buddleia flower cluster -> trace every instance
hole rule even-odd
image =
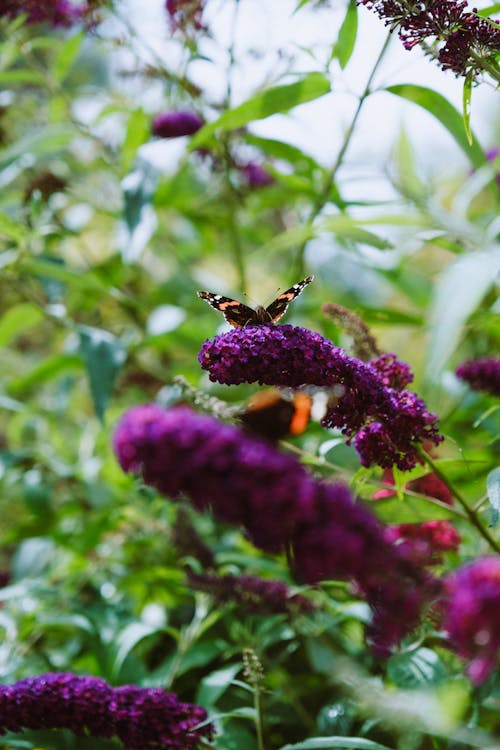
[[[416,4],[410,0],[360,0],[360,3],[373,10],[390,27],[391,31],[396,30],[406,49],[410,50],[419,44],[425,47],[434,41],[441,45],[437,52],[437,59],[444,70],[450,69],[458,75],[465,75],[470,72],[477,74],[489,66],[495,66],[495,59],[500,51],[500,29],[493,19],[478,16],[476,9],[468,10],[466,0],[424,0]]]
[[[72,2],[68,0],[2,0],[0,7],[0,17],[4,16],[12,19],[22,15],[26,15],[26,20],[28,24],[47,23],[54,27],[70,27],[82,21],[88,24],[94,24],[96,20],[95,10],[104,3],[93,0],[87,0],[83,2]]]
[[[492,395],[500,397],[500,359],[493,357],[486,357],[479,359],[466,361],[457,367],[456,374],[460,379],[464,381],[473,389],[479,391],[483,391]]]
[[[125,471],[136,473],[162,494],[174,499],[185,497],[200,511],[210,510],[218,520],[242,527],[255,545],[266,552],[287,551],[297,581],[312,583],[327,579],[348,579],[373,610],[373,621],[369,629],[369,637],[375,649],[384,654],[408,632],[417,625],[422,612],[437,591],[437,582],[401,550],[385,538],[384,528],[369,509],[353,499],[348,488],[342,484],[320,482],[313,478],[296,458],[282,452],[266,439],[248,434],[231,425],[224,424],[209,416],[197,414],[184,405],[165,409],[155,404],[132,407],[120,420],[114,435],[114,447],[119,463]]]
[[[364,466],[376,464],[384,468],[395,466],[402,470],[409,470],[419,462],[419,447],[425,442],[436,445],[443,439],[438,432],[436,415],[428,411],[424,402],[414,393],[403,388],[413,379],[409,367],[391,354],[384,354],[368,363],[347,355],[344,351],[317,333],[307,329],[290,325],[270,326],[261,325],[235,329],[204,342],[199,355],[199,361],[203,369],[207,370],[211,380],[223,384],[237,384],[246,382],[293,388],[315,385],[326,389],[330,394],[329,407],[322,420],[323,427],[336,427],[353,442]]]
[[[447,577],[445,584],[445,592],[443,625],[449,639],[450,644],[459,655],[469,661],[467,672],[472,681],[480,685],[500,664],[500,556],[486,556],[465,565]]]
[[[202,707],[180,701],[176,695],[159,689],[141,688],[129,685],[114,688],[100,678],[75,675],[71,673],[49,673],[24,679],[10,685],[0,685],[0,733],[13,732],[17,733],[25,729],[68,729],[78,735],[90,735],[97,738],[108,738],[117,736],[128,750],[151,750],[161,748],[172,750],[194,750],[200,742],[211,738],[213,730],[210,724],[198,727],[208,716]]]

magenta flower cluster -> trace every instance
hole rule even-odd
[[[449,576],[446,581],[443,625],[452,646],[459,655],[470,661],[467,672],[471,680],[476,684],[481,684],[500,663],[500,556],[491,556],[477,559],[461,568]]]
[[[387,469],[395,465],[402,470],[412,469],[419,460],[418,446],[426,441],[437,445],[442,439],[437,430],[437,416],[427,410],[425,403],[410,391],[401,389],[411,380],[412,375],[407,365],[398,361],[393,355],[383,355],[370,364],[351,357],[317,333],[304,328],[287,325],[273,326],[260,325],[236,329],[204,342],[198,358],[202,368],[208,371],[211,380],[224,384],[236,384],[247,382],[294,388],[311,385],[327,388],[330,393],[329,407],[321,423],[326,427],[337,427],[352,440],[364,466],[377,464]]]
[[[289,550],[296,578],[309,583],[330,578],[351,579],[373,609],[374,617],[370,633],[373,642],[383,654],[417,623],[423,608],[435,592],[435,582],[384,537],[384,529],[373,514],[362,504],[354,502],[347,487],[337,484],[325,484],[314,480],[294,457],[282,453],[266,440],[245,433],[210,417],[198,415],[185,406],[163,409],[153,403],[133,408],[124,415],[117,427],[114,438],[115,451],[123,470],[141,474],[146,483],[155,487],[163,494],[175,498],[185,494],[198,510],[211,509],[217,519],[244,527],[255,545],[267,551]]]
[[[281,581],[263,579],[253,575],[221,575],[188,571],[188,582],[191,588],[209,593],[220,603],[225,604],[231,601],[244,611],[261,614],[311,614],[315,608],[312,602],[307,598],[299,594],[293,594],[288,586]]]
[[[457,550],[460,544],[461,538],[454,526],[448,520],[433,520],[420,523],[410,523],[387,526],[386,535],[387,539],[405,548],[408,557],[412,558],[416,563],[423,565],[434,565],[442,563],[444,552]]]
[[[493,357],[487,357],[479,359],[466,361],[456,368],[456,374],[459,378],[468,383],[471,388],[479,391],[483,391],[492,395],[500,397],[500,359]]]
[[[493,63],[500,49],[500,30],[487,18],[480,18],[476,12],[467,10],[467,0],[425,0],[416,4],[410,0],[360,0],[360,3],[375,11],[391,30],[396,30],[406,49],[411,50],[414,46],[434,40],[444,43],[439,50],[438,59],[443,69],[450,69],[458,75],[465,75],[470,71],[477,73],[489,62]]]
[[[192,750],[204,739],[211,739],[212,727],[208,724],[198,729],[196,727],[207,719],[207,713],[199,706],[181,702],[175,694],[167,693],[160,689],[148,689],[129,685],[113,688],[101,678],[79,676],[69,673],[49,673],[25,679],[11,685],[0,685],[0,733],[19,732],[25,729],[68,729],[77,734],[103,738],[117,736],[129,750],[144,750],[164,748],[170,750]]]
[[[54,27],[69,27],[82,20],[89,21],[95,8],[99,3],[94,2],[85,2],[74,5],[70,0],[3,0],[0,10],[0,17],[5,16],[9,18],[14,18],[22,14],[26,14],[27,22],[31,24],[45,22]]]

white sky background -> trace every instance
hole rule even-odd
[[[298,0],[241,0],[238,15],[235,53],[237,66],[233,73],[233,106],[252,94],[263,82],[275,80],[276,72],[286,70],[286,62],[277,58],[276,51],[296,57],[295,70],[320,70],[345,13],[346,2],[334,0],[329,8],[310,10],[306,7],[293,15]],[[334,160],[358,100],[349,92],[361,93],[388,32],[382,21],[372,12],[360,6],[358,37],[354,54],[345,71],[334,76],[332,93],[316,101],[301,106],[288,115],[280,115],[252,124],[251,131],[261,136],[277,138],[297,145],[328,167]],[[350,178],[365,186],[382,171],[401,128],[405,128],[423,173],[437,173],[444,176],[467,172],[469,166],[461,151],[444,128],[431,116],[416,106],[382,91],[370,97],[366,102],[347,156]],[[417,48],[408,53],[394,33],[391,45],[375,80],[377,86],[411,82],[438,90],[461,111],[463,79],[458,79],[450,72],[444,72]],[[215,39],[204,41],[203,50],[214,62],[196,62],[190,67],[189,76],[215,101],[220,101],[225,91],[227,58],[223,51],[230,38],[234,6],[233,0],[207,0],[205,19]],[[171,68],[178,58],[178,42],[172,40],[163,0],[127,0],[130,22]],[[471,125],[485,149],[500,144],[500,105],[494,87],[486,83],[473,90]],[[144,106],[153,113],[166,108],[161,88],[153,86],[144,96]],[[179,145],[157,144],[167,162]],[[303,48],[322,47],[317,63]]]

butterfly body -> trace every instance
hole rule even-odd
[[[314,278],[310,276],[297,283],[281,294],[267,307],[258,306],[254,309],[236,300],[222,295],[204,291],[199,291],[198,296],[216,309],[223,313],[228,323],[235,327],[269,325],[277,322],[285,313],[290,302],[294,300]]]
[[[309,395],[301,391],[296,391],[291,398],[287,398],[277,390],[259,391],[250,401],[244,411],[240,412],[238,417],[247,430],[265,437],[271,440],[279,440],[288,435],[300,435],[305,431],[310,419],[312,401]]]

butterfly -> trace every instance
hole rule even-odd
[[[257,393],[249,402],[245,410],[237,415],[239,419],[247,430],[265,437],[271,440],[278,440],[288,435],[298,435],[303,433],[309,423],[312,403],[311,397],[302,391],[295,391],[290,400],[276,390],[265,390]]]
[[[305,286],[313,281],[314,276],[309,276],[281,293],[268,307],[258,306],[254,309],[238,301],[231,298],[205,291],[197,291],[198,296],[216,309],[223,313],[228,323],[235,327],[266,325],[277,322],[285,313],[290,303],[301,293]]]

